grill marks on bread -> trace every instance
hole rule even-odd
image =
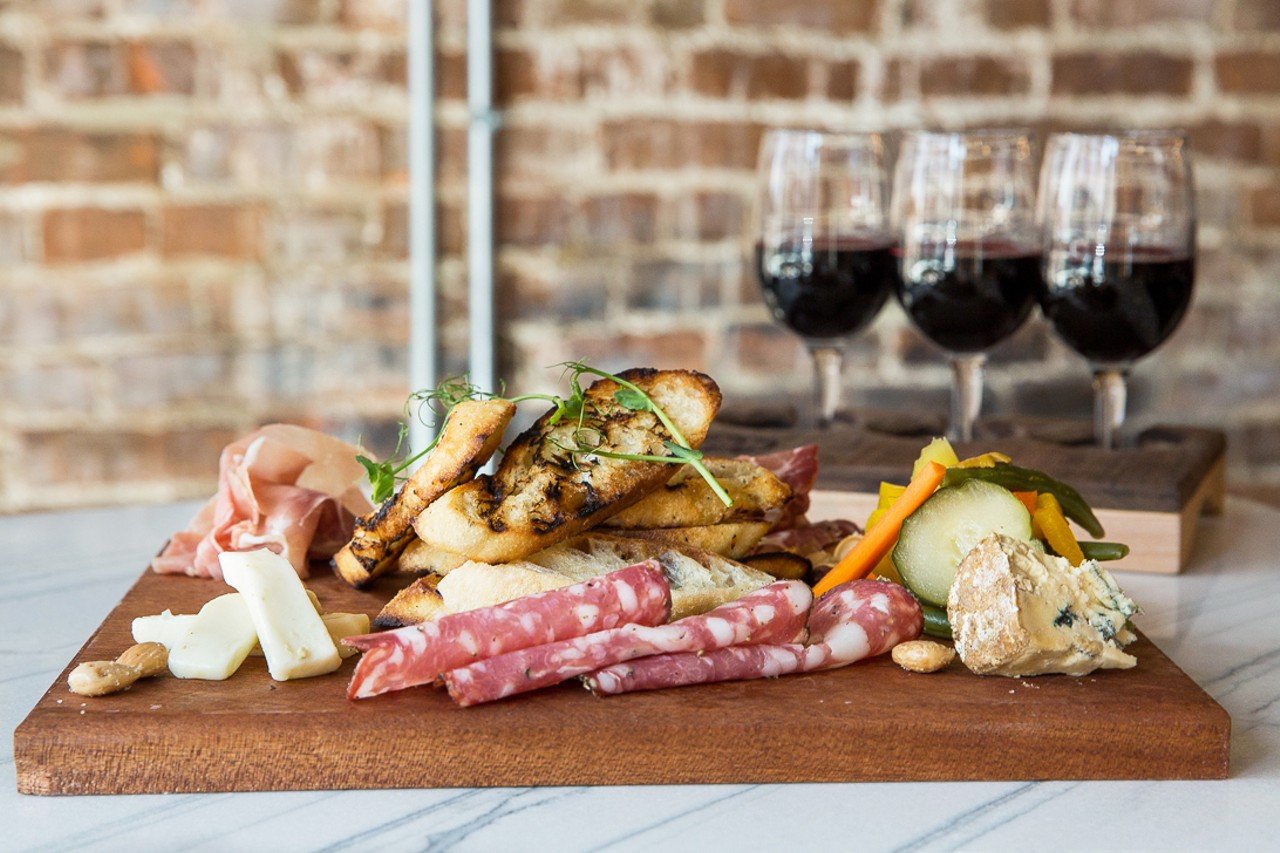
[[[497,449],[516,408],[503,399],[460,402],[449,414],[438,444],[422,464],[394,495],[369,515],[357,520],[352,540],[335,555],[333,562],[336,573],[353,586],[363,587],[378,576],[391,570],[414,537],[412,522],[433,500],[459,484],[471,480]]]
[[[566,419],[553,425],[549,412],[512,443],[493,477],[482,476],[451,491],[425,509],[414,524],[420,537],[433,545],[478,561],[499,562],[518,560],[588,528],[629,506],[678,473],[679,465],[581,456],[574,460],[576,420]],[[623,387],[611,380],[602,378],[585,391],[587,435],[599,438],[598,450],[635,455],[670,455],[663,444],[672,437],[652,411],[634,411],[619,405],[613,396]],[[634,369],[619,376],[643,389],[667,414],[694,448],[701,444],[720,405],[721,393],[712,379],[695,371]]]

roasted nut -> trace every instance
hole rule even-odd
[[[901,643],[894,647],[891,654],[893,661],[908,671],[923,673],[931,673],[943,669],[953,661],[956,655],[953,648],[932,641],[917,640]]]
[[[96,697],[113,693],[129,688],[140,676],[140,671],[134,667],[112,661],[97,661],[79,664],[68,676],[68,685],[71,691],[79,695]]]
[[[168,667],[168,651],[164,645],[154,642],[146,642],[132,646],[124,651],[115,661],[96,661],[79,664],[68,676],[68,686],[72,693],[85,696],[102,696],[128,689],[140,678],[152,677],[166,671]]]
[[[163,644],[156,642],[145,642],[133,646],[125,650],[115,662],[133,667],[139,671],[139,678],[151,677],[166,672],[168,668],[168,651]]]

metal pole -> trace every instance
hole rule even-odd
[[[409,381],[412,390],[433,387],[438,379],[437,355],[438,349],[436,307],[435,164],[434,115],[434,29],[432,0],[410,0],[408,24],[409,94],[410,101],[409,132],[409,188],[410,322]],[[410,447],[420,449],[431,442],[433,430],[414,416],[410,421]]]
[[[493,213],[493,137],[498,121],[492,102],[492,33],[490,0],[468,0],[467,79],[469,116],[468,147],[468,267],[469,289],[469,367],[471,381],[483,390],[497,391]]]

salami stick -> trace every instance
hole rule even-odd
[[[628,624],[661,625],[670,615],[670,587],[657,562],[650,560],[576,585],[527,596],[498,605],[444,616],[437,620],[392,631],[346,638],[343,642],[364,651],[348,689],[348,698],[357,699],[434,682],[443,673],[487,658]]]
[[[661,627],[630,625],[495,657],[446,673],[443,678],[452,698],[463,706],[484,703],[558,683],[608,665],[648,655],[676,652],[705,652],[748,643],[784,643],[802,639],[813,595],[805,584],[795,581],[783,581],[763,588],[705,614],[689,617]]]
[[[809,645],[789,644],[737,646],[705,654],[663,654],[606,667],[582,679],[596,696],[722,681],[775,677],[798,672],[810,672],[844,666],[889,650],[898,643],[918,637],[924,621],[919,603],[901,586],[881,581],[855,580],[835,588],[817,603],[809,620],[810,638]]]

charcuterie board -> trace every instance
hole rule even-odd
[[[252,658],[227,682],[150,679],[123,693],[87,700],[66,691],[66,674],[77,662],[110,658],[130,643],[131,618],[161,611],[192,612],[227,588],[216,581],[144,573],[14,733],[14,750],[19,791],[48,795],[418,787],[927,780],[1146,779],[1224,778],[1228,772],[1231,722],[1226,712],[1144,636],[1129,649],[1141,661],[1134,671],[1100,671],[1088,677],[979,678],[956,664],[934,675],[907,674],[884,656],[836,671],[763,682],[729,683],[597,699],[574,684],[472,709],[460,709],[438,691],[422,688],[359,702],[347,701],[344,690],[353,660],[334,675],[284,683],[269,679],[262,658]],[[370,592],[353,591],[319,567],[308,583],[328,610],[376,612],[398,585],[394,578]]]
[[[996,448],[1012,456],[1017,463],[1069,479],[1095,509],[1109,539],[1129,544],[1132,555],[1111,565],[1114,570],[1169,574],[1180,572],[1191,560],[1199,516],[1221,510],[1225,486],[1225,438],[1220,431],[1188,427],[1153,427],[1135,435],[1129,445],[1115,451],[1102,450],[1092,443],[1089,423],[1024,417],[984,422],[978,440],[955,445],[962,458]],[[945,426],[938,419],[901,413],[863,412],[820,433],[792,426],[788,414],[770,409],[730,412],[720,418],[704,449],[714,453],[760,453],[814,442],[821,446],[818,491],[814,497],[817,519],[834,514],[862,521],[875,506],[880,481],[899,482],[918,454],[923,439],[941,433]]]

